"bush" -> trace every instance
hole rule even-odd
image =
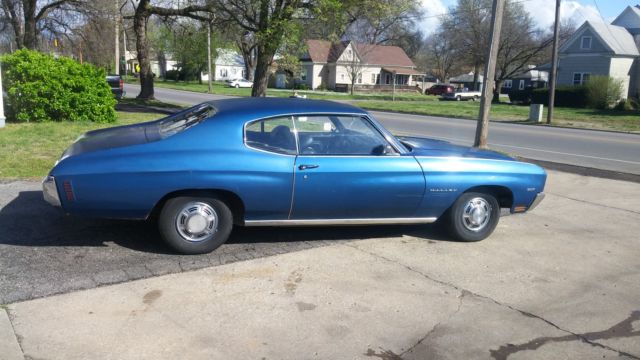
[[[115,106],[116,101],[106,80],[104,71],[88,64],[82,65],[69,58],[63,57],[55,58],[51,56],[34,51],[26,50],[19,50],[14,53],[1,58],[4,84],[8,97],[7,118],[13,121],[32,122],[53,121],[81,121],[112,122],[116,120]]]
[[[167,70],[165,74],[165,79],[167,80],[171,80],[178,81],[179,79],[180,72],[177,70]]]
[[[587,106],[586,95],[586,86],[556,86],[555,100],[554,102],[555,106],[562,107],[583,108]],[[534,89],[532,95],[532,102],[536,104],[543,104],[548,107],[549,91],[548,87],[543,89]]]
[[[586,90],[587,106],[596,109],[608,109],[618,103],[622,96],[622,92],[623,88],[622,81],[606,76],[591,76],[586,84]]]
[[[511,103],[518,103],[527,105],[531,103],[532,101],[532,95],[533,89],[529,88],[530,89],[520,90],[513,90],[508,93],[509,98]]]
[[[622,100],[618,102],[614,108],[615,110],[622,111],[633,111],[638,110],[638,104],[636,100],[632,99],[622,99]]]

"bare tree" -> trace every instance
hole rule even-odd
[[[432,75],[445,82],[451,77],[453,71],[459,69],[463,56],[455,45],[455,40],[450,32],[443,28],[429,37],[425,42],[425,57],[424,61],[425,68],[429,69]]]
[[[225,20],[238,26],[246,31],[255,41],[256,60],[254,80],[254,85],[252,89],[252,96],[265,96],[266,92],[270,66],[276,53],[285,39],[285,35],[290,39],[295,37],[299,31],[299,24],[295,22],[296,16],[305,16],[305,12],[312,8],[317,3],[310,0],[220,0],[212,2],[218,14]]]
[[[150,64],[150,53],[149,42],[147,36],[147,25],[149,18],[153,15],[168,17],[175,16],[183,16],[205,21],[209,19],[199,15],[200,13],[210,11],[210,6],[189,3],[189,5],[180,8],[174,7],[165,7],[152,5],[150,0],[139,0],[137,3],[131,0],[131,5],[134,10],[134,14],[127,17],[133,19],[133,26],[136,38],[136,44],[137,56],[140,67],[140,77],[141,91],[136,98],[146,100],[154,98],[154,79]]]
[[[337,62],[338,66],[343,65],[350,81],[350,94],[353,95],[356,83],[361,83],[364,70],[367,68],[369,56],[376,45],[369,44],[350,42],[347,47],[342,59]]]
[[[75,11],[84,3],[79,0],[2,0],[1,4],[5,15],[11,25],[15,38],[16,47],[21,48],[36,49],[38,45],[38,37],[42,28],[43,22],[50,20],[49,27],[53,29],[53,25],[68,27],[69,24],[59,19],[55,20],[52,16],[55,12],[68,12]]]

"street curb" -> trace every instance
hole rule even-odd
[[[6,309],[0,307],[0,353],[3,360],[24,360],[24,356],[21,348],[19,344]]]

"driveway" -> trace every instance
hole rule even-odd
[[[94,289],[15,303],[7,307],[9,318],[0,307],[0,348],[15,338],[19,344],[5,346],[30,358],[70,359],[118,357],[124,359],[190,358],[289,359],[468,359],[613,358],[640,359],[640,211],[640,184],[550,171],[545,202],[528,215],[504,217],[493,236],[479,243],[453,243],[431,226],[403,227],[278,229],[237,230],[230,243],[210,255],[190,257],[169,255],[151,225],[65,217],[42,203],[36,184],[21,182],[0,185],[0,262],[0,294],[4,303],[86,288]],[[151,277],[130,283],[126,280]]]

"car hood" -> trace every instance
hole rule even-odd
[[[159,132],[159,125],[158,121],[150,122],[90,131],[80,136],[63,154],[62,159],[68,157],[90,152],[126,146],[141,144],[161,139]]]
[[[417,156],[460,157],[476,158],[500,160],[514,160],[512,157],[493,151],[452,144],[446,141],[427,138],[413,137],[406,137],[402,136],[397,138],[404,144],[410,146],[412,155]]]

